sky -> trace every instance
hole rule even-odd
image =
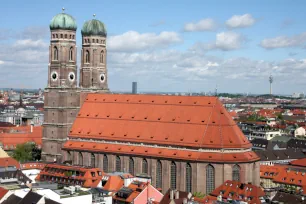
[[[273,74],[273,94],[291,94],[295,92],[304,92],[306,85],[306,0],[287,1],[283,0],[221,0],[191,0],[157,0],[151,1],[131,0],[127,1],[111,0],[65,0],[39,1],[29,0],[25,1],[15,0],[1,2],[0,13],[0,76],[0,87],[25,88],[43,88],[47,87],[48,56],[50,40],[49,24],[53,16],[61,12],[63,6],[66,12],[76,19],[78,27],[77,34],[77,41],[79,56],[81,49],[81,29],[84,22],[93,18],[93,14],[106,25],[108,33],[107,42],[108,53],[107,57],[108,79],[110,91],[131,91],[133,81],[138,81],[138,91],[181,92],[213,92],[217,86],[219,92],[265,94],[269,92],[269,75]]]

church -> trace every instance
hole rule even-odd
[[[50,25],[51,33],[48,78],[48,85],[45,91],[45,119],[43,127],[43,143],[42,156],[45,161],[61,163],[65,161],[70,161],[75,165],[97,167],[101,168],[105,172],[128,172],[134,175],[145,175],[151,177],[153,185],[165,192],[170,188],[190,192],[201,192],[208,194],[227,180],[232,180],[259,185],[259,157],[251,150],[252,146],[228,113],[217,97],[116,94],[111,94],[108,89],[107,80],[106,46],[107,32],[103,23],[95,18],[84,23],[81,31],[82,35],[81,64],[80,68],[79,85],[77,85],[76,42],[77,23],[73,17],[65,13],[60,13],[53,18]]]

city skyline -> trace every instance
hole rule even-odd
[[[269,93],[268,77],[272,74],[275,79],[272,90],[276,94],[290,94],[294,92],[302,92],[306,82],[294,78],[298,76],[305,77],[304,71],[306,67],[305,49],[306,35],[303,20],[305,16],[302,9],[306,4],[302,1],[297,1],[294,5],[286,1],[270,1],[266,3],[251,1],[246,4],[242,1],[232,1],[231,6],[223,1],[218,4],[209,1],[203,2],[194,0],[193,5],[183,1],[176,2],[170,1],[164,3],[160,1],[143,3],[139,1],[134,1],[127,3],[115,3],[108,1],[102,2],[96,1],[86,4],[74,1],[59,2],[61,1],[43,2],[31,1],[26,5],[19,7],[18,0],[5,3],[0,10],[1,33],[0,38],[0,68],[2,77],[0,81],[2,86],[17,88],[45,88],[48,67],[49,23],[54,15],[61,12],[62,7],[66,8],[65,12],[73,16],[77,22],[78,69],[80,68],[81,28],[85,20],[93,19],[92,15],[96,13],[96,18],[105,23],[108,31],[107,47],[108,51],[109,88],[115,91],[131,91],[132,81],[137,81],[140,92],[148,91],[173,92],[206,92],[213,91],[217,83],[219,92],[241,93],[246,92],[262,94]],[[281,14],[286,11],[285,16]]]

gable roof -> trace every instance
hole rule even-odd
[[[43,196],[38,194],[31,191],[29,191],[23,199],[20,199],[22,200],[17,203],[19,204],[24,204],[37,203]]]
[[[7,199],[2,202],[2,204],[15,204],[21,201],[23,199],[19,197],[14,194],[11,194]]]
[[[287,160],[296,159],[300,159],[305,157],[305,155],[302,150],[298,149],[286,149],[284,150],[271,150],[255,151],[255,152],[261,159],[261,161],[265,161],[282,160]]]
[[[86,99],[70,131],[69,137],[74,138],[113,140],[127,142],[152,143],[163,145],[173,145],[197,148],[250,148],[251,145],[221,103],[216,97],[180,96],[144,95],[108,94],[88,94]]]

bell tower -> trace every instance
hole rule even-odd
[[[75,19],[70,15],[65,13],[63,8],[63,12],[53,17],[50,24],[50,29],[51,35],[49,51],[48,81],[48,85],[44,92],[45,96],[44,111],[43,137],[42,158],[44,161],[51,162],[55,161],[57,162],[61,162],[62,154],[62,147],[67,138],[68,133],[79,109],[80,103],[80,94],[77,88],[77,66],[76,62],[77,60],[76,33],[77,27]]]
[[[94,14],[94,19],[88,21],[84,23],[81,33],[82,33],[82,47],[81,58],[80,81],[80,85],[79,85],[82,90],[95,91],[104,91],[102,92],[108,91],[108,87],[107,82],[108,81],[107,74],[107,68],[106,57],[107,53],[106,46],[106,40],[107,34],[105,26],[102,22],[96,19]]]

